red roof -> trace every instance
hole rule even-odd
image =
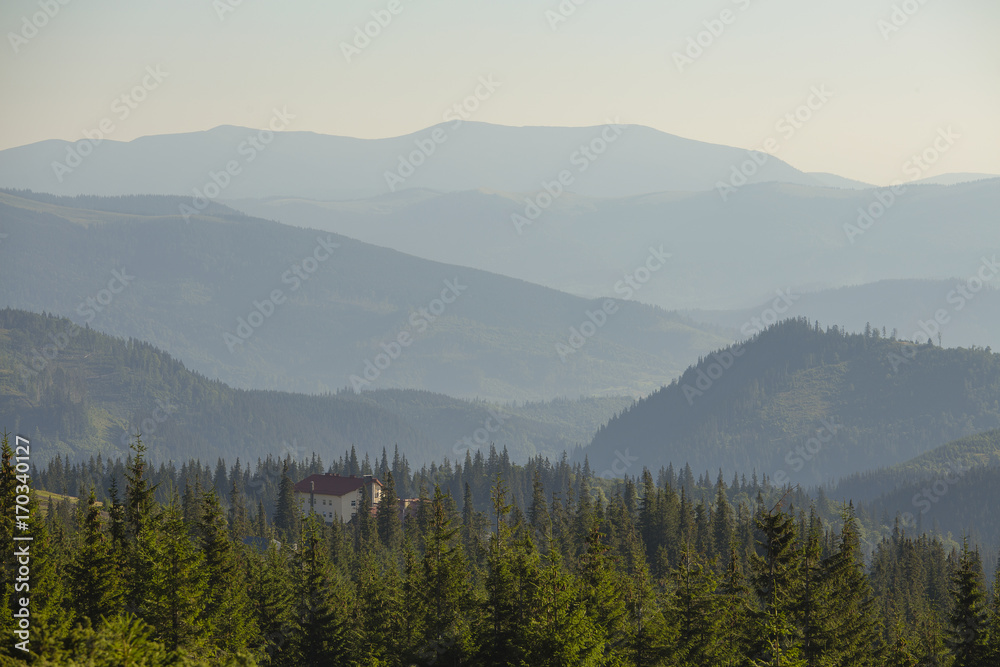
[[[307,494],[311,492],[318,494],[337,496],[343,496],[358,490],[367,483],[373,482],[379,486],[383,486],[381,482],[372,476],[354,476],[346,477],[327,473],[325,474],[314,474],[297,483],[294,488],[296,492]]]

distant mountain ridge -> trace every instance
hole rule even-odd
[[[748,184],[724,200],[717,191],[673,192],[618,198],[598,198],[564,193],[527,225],[514,223],[512,216],[523,216],[528,205],[526,195],[487,190],[442,193],[420,190],[346,203],[288,198],[238,200],[229,204],[249,214],[340,234],[428,259],[491,271],[587,297],[615,296],[613,288],[622,275],[634,269],[648,244],[663,244],[673,254],[668,271],[659,273],[636,298],[669,309],[745,309],[769,298],[779,288],[803,292],[896,279],[941,279],[972,276],[983,256],[1000,252],[1000,231],[994,216],[1000,208],[1000,178],[951,186],[909,184],[887,209],[877,198],[889,199],[889,192],[774,183]],[[870,223],[863,216],[869,208],[879,216]]]
[[[208,197],[236,198],[281,196],[320,199],[359,199],[412,188],[449,192],[486,188],[509,192],[534,192],[566,171],[573,176],[569,190],[592,197],[619,197],[666,191],[699,191],[713,189],[718,181],[729,179],[733,169],[749,158],[746,150],[682,138],[643,126],[609,124],[595,127],[510,127],[470,121],[446,122],[408,135],[382,139],[361,139],[294,130],[294,118],[288,120],[288,131],[276,133],[226,125],[201,132],[148,136],[125,142],[105,139],[93,147],[88,139],[73,142],[50,140],[0,151],[0,187],[28,189],[65,195],[85,194],[102,195],[144,194],[191,195],[195,190],[208,191]],[[750,182],[776,181],[818,186],[819,181],[772,156],[750,176]]]
[[[974,292],[967,284],[970,277],[976,275],[970,271],[970,276],[946,280],[889,280],[837,289],[797,294],[794,311],[797,316],[828,323],[835,323],[849,331],[862,332],[866,325],[878,323],[889,334],[896,329],[898,338],[910,340],[922,333],[939,310],[945,309],[948,321],[937,326],[945,347],[989,347],[1000,349],[1000,281],[995,281]],[[731,311],[684,311],[693,320],[739,329],[760,321],[761,313],[771,305],[769,300],[754,307]]]
[[[191,368],[236,387],[322,393],[349,386],[359,390],[400,388],[423,389],[459,397],[527,401],[586,395],[642,395],[669,380],[701,354],[726,342],[725,331],[712,325],[697,326],[683,317],[631,301],[614,301],[614,315],[600,314],[606,301],[592,301],[495,274],[432,262],[334,235],[280,225],[220,207],[189,218],[166,214],[182,198],[138,197],[76,200],[0,192],[0,225],[7,236],[0,245],[0,305],[64,315],[108,333],[147,341],[183,360]],[[583,327],[589,335],[564,358],[558,349]],[[124,269],[127,287],[108,282]],[[588,314],[607,318],[598,333]]]

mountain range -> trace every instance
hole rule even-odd
[[[407,388],[496,401],[537,401],[562,397],[642,395],[669,381],[700,355],[729,341],[729,331],[629,300],[589,300],[488,272],[432,262],[339,236],[248,217],[217,205],[187,219],[176,213],[179,197],[60,198],[39,194],[0,192],[0,227],[7,236],[0,244],[4,305],[65,316],[109,334],[146,341],[183,360],[190,368],[235,387],[323,393],[347,387],[356,390]],[[652,247],[644,250],[651,267],[661,262]]]

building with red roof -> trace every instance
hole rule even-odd
[[[332,523],[334,519],[344,522],[350,521],[356,514],[361,504],[363,488],[369,501],[374,506],[380,501],[383,487],[382,483],[372,475],[354,476],[348,477],[326,473],[311,475],[295,485],[296,501],[304,514],[314,512],[323,518],[326,523]]]

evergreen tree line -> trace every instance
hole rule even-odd
[[[987,587],[981,555],[972,545],[948,551],[938,539],[909,536],[900,526],[878,544],[869,567],[861,554],[859,522],[848,504],[836,523],[824,522],[815,509],[796,505],[795,494],[731,505],[726,482],[716,479],[714,499],[696,501],[676,479],[657,484],[649,470],[602,493],[593,493],[592,476],[570,469],[573,494],[544,488],[542,468],[534,467],[526,502],[518,502],[501,472],[495,470],[486,511],[476,509],[471,482],[463,482],[461,500],[439,484],[421,486],[417,513],[403,518],[397,510],[398,492],[392,470],[385,471],[383,499],[346,525],[299,513],[287,464],[282,467],[273,512],[248,509],[238,485],[225,504],[211,484],[173,488],[161,503],[141,441],[134,442],[121,485],[112,478],[107,503],[98,504],[96,489],[67,512],[53,502],[44,514],[32,507],[31,651],[40,665],[368,665],[995,665],[1000,657],[1000,589]],[[5,438],[0,469],[3,539],[9,545],[16,530],[11,509],[20,484]],[[15,661],[26,657],[12,647],[14,558],[7,549],[2,558],[6,603],[0,611],[4,652]]]

